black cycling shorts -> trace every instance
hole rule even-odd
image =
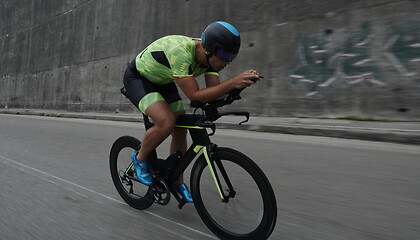
[[[185,110],[185,106],[180,96],[177,88],[174,82],[168,84],[162,85],[158,85],[151,82],[139,73],[135,66],[135,60],[133,60],[128,66],[124,74],[124,86],[127,91],[127,94],[130,100],[140,111],[144,113],[149,106],[155,102],[159,101],[163,101],[167,102],[170,108],[173,112],[177,112],[183,110]]]

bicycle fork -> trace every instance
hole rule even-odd
[[[203,148],[203,153],[211,174],[217,190],[223,202],[228,203],[229,199],[235,197],[236,193],[224,167],[220,159],[215,156],[215,154],[217,151],[217,145],[215,144],[211,144],[206,146],[201,146],[197,145],[197,147],[193,150],[199,151]],[[217,170],[216,172],[215,161],[216,163],[218,168],[228,188],[227,190],[229,194],[226,196],[223,191],[221,182]]]

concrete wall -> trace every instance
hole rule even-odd
[[[270,116],[301,116],[332,117],[353,115],[386,119],[420,120],[420,0],[382,0],[327,0],[321,1],[299,0],[270,0],[266,1],[236,0],[162,0],[156,1],[130,0],[1,0],[0,8],[0,107],[17,108],[51,108],[81,111],[134,111],[133,107],[119,93],[125,66],[144,47],[156,38],[170,34],[198,36],[207,24],[216,20],[225,20],[235,25],[242,34],[242,48],[237,60],[220,74],[224,79],[247,69],[254,68],[265,76],[264,80],[243,93],[243,99],[230,108],[251,111],[253,115]]]

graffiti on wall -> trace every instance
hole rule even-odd
[[[361,85],[378,86],[387,86],[386,73],[382,69],[388,69],[396,74],[401,78],[411,79],[420,77],[420,25],[418,21],[402,21],[389,25],[377,24],[367,21],[362,23],[355,29],[329,29],[316,33],[308,34],[302,37],[297,46],[298,63],[289,77],[291,82],[305,86],[305,97],[321,96],[322,92],[336,85],[355,86]]]

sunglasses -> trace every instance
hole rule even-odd
[[[216,48],[215,53],[214,51],[214,55],[225,61],[233,61],[237,55],[238,54],[235,54],[225,50],[226,49],[220,48]]]

